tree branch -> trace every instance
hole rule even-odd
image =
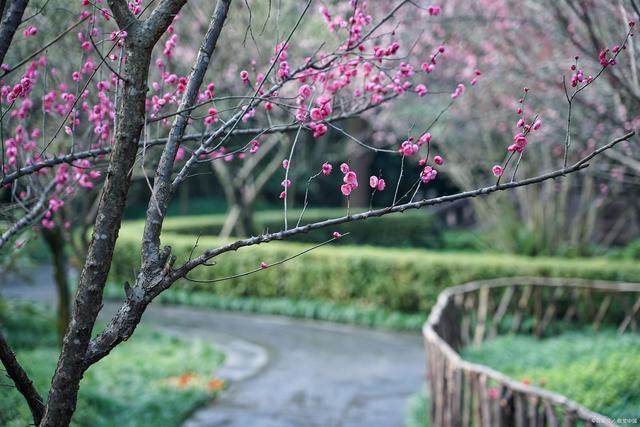
[[[7,242],[24,228],[30,225],[43,211],[47,205],[48,197],[55,184],[55,181],[51,181],[40,196],[36,204],[29,209],[28,213],[21,218],[4,232],[0,236],[0,249],[2,249]]]
[[[605,156],[609,157],[609,158],[618,162],[632,169],[636,174],[640,174],[640,161],[635,159],[620,152],[615,150],[609,150],[605,152]]]
[[[141,28],[141,36],[146,42],[148,46],[154,46],[159,39],[164,33],[175,17],[187,1],[188,0],[162,0],[160,4],[154,9],[148,19],[143,24]]]
[[[223,253],[237,250],[241,248],[277,240],[283,240],[292,236],[314,230],[370,218],[378,217],[411,209],[416,209],[479,196],[514,188],[530,185],[571,174],[588,167],[588,161],[601,153],[634,136],[636,132],[631,132],[594,151],[571,166],[548,173],[519,181],[511,182],[445,196],[408,203],[314,223],[275,233],[266,234],[241,240],[213,249],[205,251],[202,255],[187,262],[177,269],[164,271],[156,286],[150,289],[140,298],[128,298],[104,330],[90,342],[83,364],[88,367],[107,355],[116,345],[130,336],[139,322],[146,307],[155,297],[168,288],[177,280],[183,278],[192,270],[198,266],[205,265],[207,261]]]
[[[177,151],[182,141],[189,122],[190,112],[185,112],[176,116],[156,171],[152,193],[153,197],[149,199],[143,236],[142,253],[142,273],[154,274],[154,270],[162,269],[165,265],[159,265],[160,247],[160,234],[166,210],[174,190],[171,184],[171,178]],[[198,93],[203,81],[227,15],[231,0],[218,0],[208,29],[189,77],[186,89],[178,108],[179,111],[186,111],[197,102]]]
[[[128,29],[128,31],[135,29],[139,25],[139,21],[137,19],[129,9],[128,5],[126,0],[108,0],[108,4],[114,18],[120,29]]]
[[[17,360],[14,353],[2,333],[0,331],[0,360],[5,368],[8,376],[14,383],[17,389],[24,397],[30,409],[35,425],[39,424],[42,418],[44,411],[44,407],[43,400],[25,371]]]
[[[16,31],[20,24],[25,10],[28,4],[29,0],[13,0],[10,5],[5,16],[0,25],[0,64],[2,64],[11,44]]]
[[[588,162],[596,156],[635,135],[634,130],[616,139],[594,151],[571,166],[534,177],[518,181],[495,185],[478,189],[430,199],[425,199],[418,201],[369,211],[354,215],[350,215],[297,227],[284,231],[266,234],[241,240],[213,249],[205,251],[202,255],[187,262],[173,272],[167,282],[171,283],[181,278],[194,268],[223,253],[236,250],[245,247],[277,240],[282,240],[303,233],[322,228],[375,217],[380,217],[388,214],[400,212],[410,209],[415,209],[470,198],[519,187],[538,183],[567,175],[588,167]]]

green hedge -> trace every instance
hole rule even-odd
[[[434,249],[442,248],[444,242],[442,230],[436,218],[427,211],[408,211],[403,214],[388,216],[350,223],[341,227],[341,232],[352,232],[348,244],[361,244],[378,246],[415,247]],[[226,215],[201,215],[199,216],[182,216],[168,219],[165,224],[165,231],[173,233],[217,236],[222,228]],[[283,229],[283,211],[258,211],[255,216],[255,226],[258,231],[268,230],[273,231]],[[346,209],[307,209],[300,224],[315,222],[346,215]],[[290,241],[301,242],[316,242],[326,239],[327,230],[316,230],[309,233],[295,236]],[[301,211],[289,211],[288,218],[289,224],[296,225]]]
[[[230,297],[284,298],[327,301],[352,304],[412,313],[427,313],[436,301],[437,296],[444,288],[473,280],[512,276],[548,276],[640,282],[640,264],[635,262],[596,258],[583,259],[535,258],[497,254],[455,253],[410,249],[397,249],[329,245],[317,249],[284,264],[241,278],[210,284],[195,283],[181,280],[174,287]],[[189,275],[194,279],[210,279],[226,277],[256,269],[263,260],[270,264],[298,253],[309,247],[299,243],[272,242],[268,244],[245,248],[216,257],[215,266],[198,268]],[[139,267],[141,230],[141,223],[128,223],[121,232],[111,272],[110,280],[120,285],[126,280],[132,282]],[[171,245],[179,263],[187,259],[196,241],[196,236],[167,233],[162,236],[162,243]],[[205,249],[217,246],[223,242],[219,238],[201,237],[193,256]],[[328,237],[332,230],[326,230],[324,238]],[[343,238],[346,242],[351,236]]]

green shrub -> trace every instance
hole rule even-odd
[[[631,242],[624,248],[623,253],[623,257],[631,259],[640,260],[640,239],[638,239]]]
[[[427,313],[435,302],[439,293],[447,287],[475,280],[509,276],[577,277],[589,279],[628,281],[640,281],[640,265],[631,261],[618,261],[602,258],[579,259],[535,258],[497,254],[456,253],[419,250],[327,245],[281,265],[245,277],[213,283],[198,283],[182,280],[174,284],[176,288],[230,297],[282,298],[329,301],[414,313]],[[191,279],[206,280],[222,278],[256,269],[263,260],[270,264],[296,254],[310,246],[299,243],[273,242],[266,245],[259,245],[224,254],[216,258],[214,266],[200,267],[188,274]],[[132,283],[139,266],[141,223],[130,223],[122,229],[109,279],[121,288],[125,279]],[[162,243],[171,245],[179,263],[187,260],[192,249],[194,257],[205,248],[215,247],[224,242],[217,238],[202,237],[194,250],[196,236],[167,233],[162,236]],[[326,237],[334,230],[325,230]]]
[[[442,247],[443,243],[442,229],[434,216],[425,211],[409,211],[402,214],[373,218],[363,221],[359,221],[341,226],[341,232],[351,232],[348,244],[360,244],[381,246],[417,247],[434,249]],[[225,215],[177,216],[166,220],[164,228],[168,232],[183,234],[189,234],[215,236],[219,234],[225,219]],[[273,231],[283,229],[283,211],[267,211],[257,212],[255,216],[255,224],[258,231],[268,230]],[[305,224],[346,215],[346,209],[307,209],[300,224]],[[301,242],[315,242],[326,240],[327,230],[316,230],[305,234],[300,234],[293,237],[290,241]],[[289,211],[288,220],[290,225],[296,225],[301,211]]]

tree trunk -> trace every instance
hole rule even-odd
[[[127,79],[123,87],[124,98],[118,114],[118,127],[116,141],[102,193],[96,221],[85,264],[80,276],[78,288],[69,329],[64,339],[61,353],[53,380],[41,427],[68,426],[75,410],[79,385],[84,373],[84,360],[94,324],[102,305],[103,292],[109,270],[127,196],[141,132],[144,123],[147,80],[151,49],[132,48],[129,52],[125,72]]]
[[[242,227],[246,236],[251,236],[256,234],[256,230],[254,220],[253,200],[252,201],[248,203],[243,203],[240,207],[240,213],[239,217],[238,222]]]
[[[238,237],[248,237],[256,234],[256,229],[254,219],[254,209],[253,205],[255,201],[255,193],[249,188],[232,183],[228,191],[233,192],[232,197],[227,196],[227,201],[229,205],[227,212],[225,221],[219,235],[221,237],[227,237],[231,236]]]
[[[29,2],[28,0],[12,0],[0,25],[0,64],[4,62],[4,59],[13,39],[15,33],[21,22],[25,10]]]
[[[67,272],[67,259],[65,255],[65,246],[62,232],[58,226],[50,230],[43,229],[43,236],[52,258],[54,273],[54,282],[56,287],[57,299],[57,318],[56,322],[57,326],[59,346],[62,347],[63,339],[68,327],[70,319],[70,308],[71,300]]]

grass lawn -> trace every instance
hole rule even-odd
[[[201,341],[176,339],[145,328],[138,328],[133,337],[114,350],[111,354],[88,370],[81,384],[78,406],[72,425],[78,426],[105,427],[110,426],[125,427],[178,426],[196,408],[212,400],[223,384],[213,376],[215,367],[221,363],[223,356],[210,345]],[[0,300],[0,327],[16,350],[18,359],[30,374],[40,393],[45,394],[56,364],[58,352],[54,328],[53,313],[41,307],[10,304]],[[28,408],[20,394],[12,387],[7,387],[12,382],[4,376],[0,379],[0,425],[4,427],[25,426],[33,423]]]
[[[636,334],[617,335],[614,331],[604,331],[599,333],[589,332],[572,332],[541,340],[528,336],[504,336],[475,347],[467,347],[463,352],[463,357],[467,360],[492,367],[518,380],[527,381],[564,395],[590,409],[611,417],[637,417],[640,413],[640,335]]]

